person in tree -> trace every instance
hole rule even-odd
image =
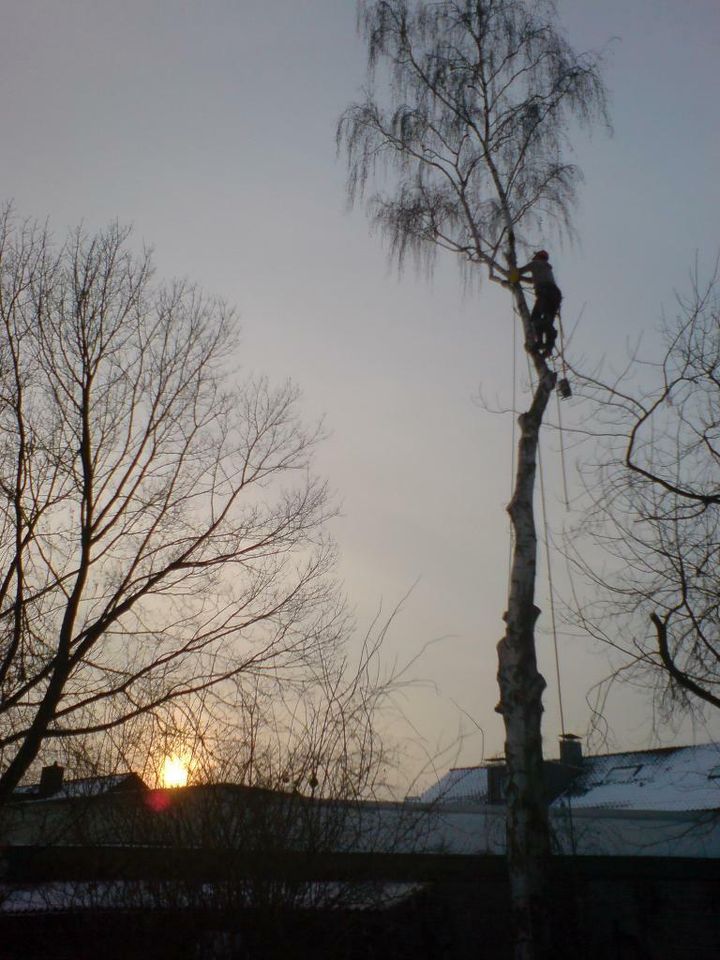
[[[547,250],[538,250],[528,264],[519,269],[519,278],[529,280],[533,285],[536,299],[531,315],[531,321],[536,340],[533,348],[543,356],[550,357],[558,334],[553,324],[562,300],[562,293],[556,284]]]

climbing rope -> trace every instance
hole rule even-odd
[[[561,732],[564,737],[566,730],[565,723],[554,586],[551,565],[549,525],[541,445],[538,441],[537,453],[542,512],[542,517],[553,642],[554,656]],[[558,322],[560,338],[560,346],[559,357],[561,365],[562,377],[558,384],[557,398],[558,408],[558,427],[560,435],[561,464],[565,505],[569,510],[569,499],[562,422],[560,408],[560,397],[565,398],[571,396],[565,359],[565,342],[561,316],[558,311]],[[515,304],[513,301],[513,340],[512,405],[513,419],[510,476],[510,499],[512,498],[515,473],[517,390],[517,322],[520,318]],[[510,542],[508,560],[508,591],[511,586],[514,531],[510,520]],[[533,372],[529,356],[526,352],[529,385],[534,392]]]
[[[567,476],[564,437],[562,422],[561,404],[560,397],[570,395],[563,393],[559,390],[556,393],[556,398],[559,438],[560,444],[560,455],[563,486],[563,493],[565,506],[568,512],[570,508]],[[567,391],[570,390],[567,375],[567,371],[565,359],[565,344],[563,324],[560,310],[558,310],[558,324],[560,336],[560,354],[562,374],[562,381],[566,386]]]
[[[557,317],[560,339],[560,355],[562,371],[562,379],[567,382],[567,372],[565,358],[565,346],[564,329],[562,321],[562,316],[561,309],[558,307]]]
[[[538,439],[537,455],[539,475],[546,561],[553,643],[561,735],[565,735],[564,705],[563,701],[557,624],[550,552],[549,524],[545,490],[544,474],[541,445]],[[534,392],[533,373],[529,355],[526,354],[529,382]],[[562,350],[563,342],[561,338],[561,356],[564,369],[564,354]],[[565,485],[566,481],[563,463],[563,476]],[[513,461],[514,459],[514,442],[513,444]],[[515,384],[513,384],[513,393],[515,390]],[[514,308],[514,313],[518,312]],[[513,365],[515,371],[515,361]]]
[[[512,499],[514,485],[515,469],[516,438],[517,404],[517,321],[520,319],[513,299],[513,325],[512,364],[512,424],[511,457],[509,484],[510,488],[508,502]],[[508,516],[509,530],[508,576],[508,595],[511,585],[514,537],[514,532],[511,518]]]
[[[566,471],[566,463],[564,441],[564,437],[562,421],[560,393],[556,393],[556,398],[559,438],[560,442],[560,455],[561,469],[563,484],[563,497],[566,510],[570,510],[569,494]]]
[[[566,732],[565,726],[558,639],[552,571],[550,552],[549,530],[541,447],[538,442],[538,464],[540,480],[540,486],[546,559],[548,586],[550,603],[551,623],[553,638],[554,653],[561,731],[564,737]]]

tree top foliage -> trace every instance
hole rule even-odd
[[[368,50],[368,83],[363,100],[350,106],[339,119],[337,148],[345,150],[348,166],[348,195],[351,203],[366,195],[381,167],[395,178],[395,189],[389,194],[378,192],[369,197],[372,220],[390,239],[393,254],[401,265],[408,253],[426,258],[439,246],[496,269],[498,255],[519,242],[527,245],[548,220],[556,231],[568,231],[580,170],[567,160],[569,127],[572,122],[587,127],[599,119],[607,123],[607,96],[600,72],[599,55],[575,52],[558,27],[554,5],[544,0],[532,4],[518,0],[360,0],[357,23]]]

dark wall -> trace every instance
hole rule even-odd
[[[512,954],[507,882],[501,858],[463,858],[457,861],[456,874],[447,858],[434,880],[425,858],[418,862],[418,881],[399,903],[389,899],[396,886],[380,886],[375,900],[366,893],[365,880],[349,881],[364,891],[365,910],[341,902],[337,910],[289,909],[278,903],[255,909],[189,909],[101,912],[82,910],[73,913],[39,916],[3,916],[0,907],[0,955],[3,960],[26,960],[37,956],[49,960],[126,960],[265,960],[307,958],[314,960],[510,960]],[[552,956],[554,960],[714,960],[720,955],[720,863],[716,861],[618,858],[558,858],[553,860],[547,898],[553,932]],[[411,871],[405,859],[402,868],[405,883]]]

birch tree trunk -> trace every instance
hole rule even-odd
[[[557,377],[538,353],[531,353],[538,378],[530,408],[518,417],[520,432],[514,490],[508,509],[513,529],[513,551],[505,634],[498,644],[498,677],[500,700],[496,709],[503,715],[505,730],[505,754],[508,774],[507,789],[507,854],[512,903],[516,960],[535,960],[545,954],[547,948],[545,896],[545,872],[550,851],[548,813],[544,790],[541,728],[542,694],[547,683],[538,671],[534,638],[534,626],[540,612],[534,601],[537,543],[534,515],[534,496],[540,426]],[[515,283],[513,293],[525,332],[526,350],[534,341],[527,304],[520,285]]]

